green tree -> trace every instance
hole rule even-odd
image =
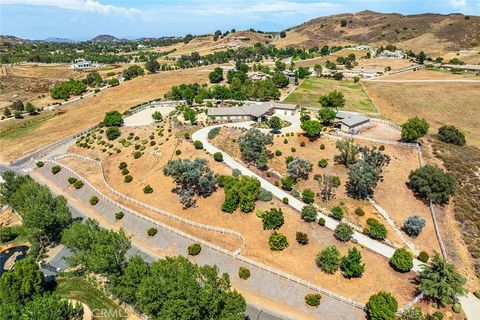
[[[339,223],[335,229],[334,234],[335,237],[339,240],[343,242],[349,241],[351,238],[353,234],[353,229],[348,224],[344,223]]]
[[[422,218],[417,215],[415,215],[407,218],[404,223],[403,230],[408,235],[415,238],[416,237],[420,234],[422,230],[425,225],[425,219]]]
[[[272,80],[277,88],[283,88],[288,86],[289,82],[289,80],[283,73],[279,72],[275,72],[272,77]]]
[[[216,67],[209,75],[209,79],[211,83],[218,83],[224,80],[223,75],[223,69],[219,67]]]
[[[157,122],[158,122],[162,121],[163,117],[160,111],[156,111],[152,113],[152,119]]]
[[[337,112],[339,108],[343,108],[345,105],[345,100],[344,95],[341,91],[334,90],[324,95],[320,96],[319,101],[319,103],[323,106],[321,107],[331,108],[335,108]]]
[[[228,177],[224,177],[224,189],[225,197],[224,202],[222,206],[223,211],[231,213],[239,207],[242,212],[251,212],[255,207],[255,202],[258,198],[260,191],[260,184],[259,180],[253,177],[243,176],[238,177],[234,178],[230,176]]]
[[[442,258],[439,254],[435,252],[430,265],[422,265],[422,271],[420,272],[418,290],[424,292],[426,297],[435,300],[435,301],[444,305],[454,303],[457,297],[466,294],[467,291],[464,287],[466,280],[456,269],[453,264]]]
[[[438,204],[443,204],[448,203],[449,199],[456,191],[456,178],[450,173],[445,173],[442,169],[435,165],[428,164],[413,171],[409,174],[409,187],[419,196],[428,201],[431,201]]]
[[[151,59],[145,63],[145,69],[151,73],[155,73],[160,69],[160,65],[158,61],[155,59]]]
[[[360,151],[360,147],[359,145],[355,143],[353,139],[344,139],[340,140],[336,140],[336,149],[340,151],[340,155],[336,156],[336,162],[346,165],[344,166],[348,166],[356,162],[356,158],[358,154]]]
[[[277,116],[272,116],[269,120],[268,125],[269,123],[269,127],[273,130],[271,131],[277,132],[282,128],[282,124],[281,119]]]
[[[334,120],[336,116],[336,111],[331,108],[326,107],[322,107],[319,111],[319,119],[323,125],[329,125],[333,124]]]
[[[37,113],[37,109],[35,107],[31,102],[27,102],[25,105],[25,111],[29,113],[31,115],[35,115]]]
[[[22,310],[22,314],[20,319],[51,320],[70,320],[81,319],[83,316],[83,306],[79,303],[75,305],[68,301],[60,298],[60,297],[54,294],[45,294],[41,296],[36,296],[30,301],[26,303]]]
[[[120,274],[114,274],[110,277],[111,287],[114,294],[121,299],[126,302],[131,304],[136,302],[136,294],[141,283],[144,278],[150,274],[150,269],[148,264],[139,256],[135,256],[130,259],[125,267]]]
[[[191,108],[186,108],[184,112],[183,111],[183,116],[186,121],[190,121],[190,122],[192,125],[196,123],[197,118],[195,110],[194,110]]]
[[[390,258],[389,262],[392,267],[396,270],[400,272],[409,272],[413,267],[413,254],[409,251],[403,248],[400,248],[395,250],[394,255]]]
[[[117,111],[111,111],[106,113],[103,122],[103,124],[108,127],[115,126],[120,126],[124,123],[123,116]]]
[[[351,278],[361,277],[365,270],[365,265],[361,260],[362,257],[360,252],[355,248],[351,248],[353,249],[349,249],[347,256],[342,257],[340,267],[346,277]]]
[[[276,230],[280,228],[284,223],[284,217],[283,213],[281,209],[271,208],[270,210],[265,212],[262,217],[263,227],[264,230]]]
[[[302,179],[307,180],[310,172],[311,172],[313,168],[313,164],[309,161],[298,157],[295,157],[293,160],[288,163],[287,167],[287,171],[290,176],[296,181],[300,179]]]
[[[118,127],[108,127],[106,131],[106,136],[108,140],[114,140],[118,138],[121,135],[120,131]]]
[[[421,52],[417,55],[416,59],[417,63],[421,64],[425,63],[424,62],[427,58],[426,54],[422,51],[419,51]]]
[[[74,222],[69,229],[65,229],[62,235],[62,243],[72,251],[72,256],[68,257],[67,260],[71,266],[81,265],[87,270],[92,272],[109,274],[118,272],[122,270],[125,264],[125,255],[130,246],[130,241],[122,229],[118,232],[101,228],[96,220],[88,219],[84,223]]]
[[[275,63],[275,69],[278,73],[279,72],[286,70],[286,64],[280,60],[276,60]]]
[[[4,304],[21,305],[25,304],[28,301],[35,295],[43,292],[42,284],[43,280],[42,274],[36,261],[31,258],[26,258],[16,262],[12,271],[3,273],[0,279],[0,303]]]
[[[302,191],[302,199],[305,203],[309,204],[314,202],[315,196],[315,191],[314,193],[311,189],[307,188]]]
[[[239,143],[242,159],[248,163],[255,163],[261,167],[259,162],[257,161],[262,155],[264,156],[268,155],[268,151],[266,148],[267,145],[273,144],[273,139],[271,135],[267,134],[263,134],[260,130],[256,129],[250,129],[239,139]]]
[[[124,70],[123,71],[122,75],[126,81],[134,78],[138,76],[140,76],[144,74],[144,72],[143,68],[137,65],[133,65],[131,66],[130,66]]]
[[[314,67],[314,71],[317,77],[321,76],[322,74],[322,66],[319,64],[315,64]]]
[[[309,138],[313,138],[318,137],[318,136],[322,130],[322,125],[319,121],[313,120],[308,120],[301,123],[301,127],[302,129]]]
[[[338,270],[340,262],[340,253],[336,246],[329,246],[317,253],[316,262],[317,266],[323,271],[329,274],[334,274]]]
[[[376,294],[372,295],[369,299],[366,305],[367,311],[367,315],[369,320],[396,320],[396,313],[398,309],[398,303],[395,298],[392,294],[387,292],[381,291]]]
[[[407,120],[407,122],[401,125],[401,137],[403,141],[408,142],[413,142],[422,137],[428,132],[429,126],[428,122],[422,118],[415,117]]]
[[[368,218],[367,221],[368,229],[367,227],[368,236],[374,239],[381,240],[385,240],[387,236],[387,230],[385,226],[376,219],[374,218]]]
[[[220,276],[217,267],[208,265],[200,266],[194,264],[187,259],[180,257],[170,257],[154,262],[151,266],[149,275],[142,280],[136,295],[139,309],[153,319],[220,319],[243,320],[246,307],[246,302],[240,294],[231,288],[229,276],[225,273]]]

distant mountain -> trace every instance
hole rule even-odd
[[[19,44],[32,42],[31,40],[25,39],[20,38],[15,36],[9,35],[0,35],[0,43]]]
[[[114,42],[125,41],[123,40],[115,37],[115,36],[103,34],[101,35],[99,35],[89,41],[96,42]],[[127,39],[126,41],[128,41]]]
[[[326,45],[349,45],[366,44],[377,46],[393,44],[403,49],[411,49],[417,52],[422,50],[433,55],[448,51],[454,51],[464,49],[478,49],[480,42],[480,17],[455,13],[446,15],[429,13],[412,15],[404,15],[396,13],[382,13],[370,11],[344,14],[316,18],[298,26],[287,29],[286,37],[273,42],[279,47],[296,46],[307,48]]]
[[[51,37],[49,37],[45,39],[44,42],[51,42],[64,43],[68,43],[75,42],[74,40],[63,38]]]

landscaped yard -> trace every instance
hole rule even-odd
[[[79,301],[87,305],[92,311],[97,310],[104,310],[112,315],[117,311],[117,315],[125,314],[125,311],[109,298],[101,291],[88,282],[84,277],[61,277],[57,279],[57,287],[55,288],[55,292],[62,297]],[[101,316],[101,312],[95,311],[93,314],[95,319],[121,319],[124,317],[112,317],[107,314]]]
[[[368,97],[363,90],[360,84],[349,81],[341,81],[311,77],[305,80],[299,87],[284,100],[285,103],[297,104],[301,106],[319,108],[322,106],[318,101],[319,97],[333,90],[337,90],[343,93],[346,101],[345,106],[345,110],[367,113],[376,112]]]

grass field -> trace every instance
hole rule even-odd
[[[299,87],[284,100],[285,103],[299,104],[300,106],[315,107],[321,108],[321,104],[317,101],[320,96],[334,90],[340,91],[344,94],[346,102],[345,110],[362,112],[366,113],[375,112],[375,110],[360,84],[349,81],[340,81],[310,77],[303,82]]]
[[[57,287],[55,288],[55,292],[62,297],[79,301],[86,304],[92,310],[96,309],[99,310],[109,310],[112,314],[116,310],[122,311],[117,313],[118,315],[125,313],[121,308],[111,300],[102,292],[89,283],[87,280],[81,277],[66,277],[57,279]],[[104,316],[100,317],[94,317],[94,319],[122,319],[119,317],[113,317]]]
[[[118,86],[104,91],[95,96],[91,96],[60,108],[65,112],[45,121],[19,129],[13,126],[8,131],[3,131],[0,140],[0,162],[6,162],[23,156],[61,139],[91,126],[103,119],[105,112],[115,110],[122,112],[137,104],[161,97],[174,85],[184,83],[203,83],[207,81],[209,70],[214,67],[208,67],[164,72],[142,76],[125,82]]]
[[[480,83],[408,83],[364,82],[363,87],[375,105],[384,116],[398,123],[403,123],[409,118],[415,116],[423,117],[429,122],[431,127],[430,132],[435,132],[441,125],[448,124],[454,125],[461,129],[465,132],[467,139],[467,144],[480,146],[480,132],[477,127],[480,122]]]

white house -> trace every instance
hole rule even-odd
[[[262,72],[258,71],[247,72],[247,77],[251,80],[266,80],[269,76],[266,74]]]
[[[378,57],[376,58],[386,58],[399,59],[403,59],[405,56],[405,54],[400,50],[393,51],[385,50],[376,56]]]
[[[71,68],[76,70],[81,69],[92,69],[97,68],[101,65],[93,63],[90,61],[89,61],[82,59],[76,59],[74,63],[71,66]]]

